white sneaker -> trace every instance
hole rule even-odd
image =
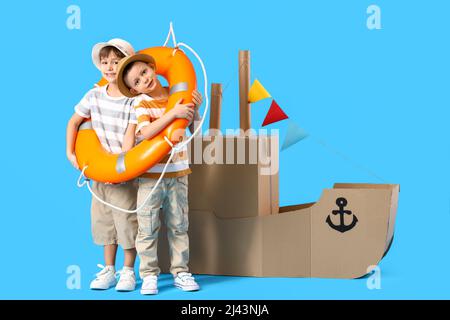
[[[145,277],[144,276],[142,286],[140,292],[144,295],[150,295],[157,294],[158,292],[158,287],[157,283],[158,279],[157,276],[153,275],[150,275]]]
[[[96,265],[103,270],[96,274],[96,278],[90,283],[90,289],[97,290],[105,290],[110,288],[116,285],[117,281],[115,275],[115,271],[114,267],[110,266],[106,267],[100,264]]]
[[[174,285],[178,288],[184,291],[196,291],[200,289],[199,285],[196,282],[194,278],[191,273],[183,272],[179,272],[175,278],[174,276]]]
[[[129,268],[125,269],[125,268],[115,274],[120,277],[115,288],[117,292],[118,291],[122,291],[126,292],[127,291],[134,291],[136,286],[136,279],[135,274],[133,269]]]

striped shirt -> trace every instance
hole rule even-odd
[[[143,94],[142,94],[134,99],[134,105],[135,109],[138,125],[137,123],[136,133],[138,136],[138,143],[144,139],[139,135],[139,131],[144,127],[161,117],[165,112],[168,100],[155,100],[148,96]],[[175,153],[170,164],[168,164],[164,178],[173,178],[183,176],[191,173],[189,166],[189,161],[187,148],[185,145],[181,150]],[[145,178],[158,179],[168,160],[169,154],[158,163],[141,176]],[[182,140],[185,140],[185,135]]]
[[[125,97],[112,97],[108,95],[106,90],[107,86],[97,87],[88,91],[81,101],[75,107],[75,112],[82,117],[87,118],[91,118],[92,125],[103,147],[109,152],[117,154],[122,152],[122,145],[128,124],[137,124],[136,116],[133,106],[133,99]]]

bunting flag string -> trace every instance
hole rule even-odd
[[[289,121],[287,132],[281,149],[282,151],[288,148],[307,137],[308,133],[292,121]],[[287,114],[283,111],[274,98],[262,124],[263,127],[268,125],[272,123],[278,122],[289,118]],[[270,94],[259,81],[260,80],[255,79],[249,90],[248,99],[249,103],[253,103],[267,98],[271,98]]]

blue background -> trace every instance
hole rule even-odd
[[[283,1],[170,1],[163,5],[155,1],[78,1],[2,3],[0,12],[2,93],[0,135],[2,150],[0,165],[2,177],[0,237],[1,254],[0,271],[0,298],[49,299],[334,299],[450,298],[448,270],[450,261],[448,232],[450,227],[449,169],[449,46],[448,1]],[[191,45],[204,59],[210,81],[223,83],[225,88],[222,117],[223,128],[235,128],[239,125],[237,63],[238,49],[251,50],[252,80],[258,78],[293,121],[307,131],[310,137],[280,153],[280,204],[285,205],[316,201],[324,188],[331,187],[334,182],[400,183],[401,189],[395,240],[390,252],[381,265],[381,290],[368,290],[366,279],[348,280],[198,276],[202,290],[195,293],[184,293],[172,287],[170,276],[162,275],[159,296],[143,297],[136,291],[131,293],[93,292],[88,289],[93,274],[98,271],[96,263],[102,262],[102,249],[92,243],[90,231],[90,196],[87,190],[76,188],[77,172],[71,167],[65,156],[65,128],[74,106],[100,77],[90,58],[91,48],[95,43],[117,37],[127,39],[138,49],[162,44],[166,37],[170,21],[174,22],[177,40]],[[66,268],[70,265],[81,266],[82,290],[66,289]],[[373,3],[381,7],[382,30],[368,30],[366,8]],[[71,3],[81,7],[81,30],[66,29],[67,8]],[[259,129],[271,101],[265,100],[252,105],[252,125]],[[280,129],[281,143],[289,120],[268,126]],[[119,254],[118,267],[124,258]]]

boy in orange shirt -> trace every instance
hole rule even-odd
[[[158,294],[157,278],[160,273],[157,254],[158,233],[160,228],[159,211],[162,206],[167,228],[171,260],[170,271],[174,278],[174,285],[184,291],[194,291],[199,290],[199,286],[188,269],[189,253],[188,224],[188,180],[187,176],[190,172],[187,150],[186,146],[174,155],[172,162],[168,166],[164,177],[142,210],[138,211],[138,234],[136,240],[136,248],[140,258],[140,275],[143,280],[141,294]],[[118,68],[118,87],[122,94],[129,97],[135,97],[134,104],[138,123],[136,129],[137,140],[149,139],[156,135],[174,120],[178,118],[183,118],[190,121],[190,131],[194,131],[194,120],[199,120],[198,107],[202,102],[201,94],[197,91],[193,92],[193,103],[182,104],[180,100],[170,111],[165,112],[169,96],[169,89],[161,85],[155,72],[156,67],[155,60],[150,55],[138,54],[123,59]],[[161,163],[157,164],[146,173],[139,177],[138,198],[137,204],[141,204],[155,185],[167,161],[167,156]]]

